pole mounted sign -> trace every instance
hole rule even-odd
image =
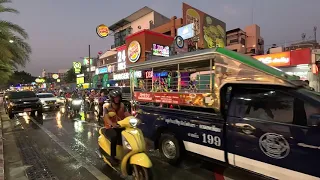
[[[73,67],[76,74],[79,74],[81,71],[81,65],[82,67],[81,62],[73,62]]]
[[[102,24],[101,23],[98,27],[97,25],[96,31],[97,35],[101,38],[104,38],[109,36],[109,32],[110,32],[108,27],[106,25]]]

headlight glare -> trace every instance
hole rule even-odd
[[[136,127],[139,121],[137,118],[131,118],[129,121],[129,123],[132,127]]]

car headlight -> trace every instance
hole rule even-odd
[[[80,105],[82,102],[82,100],[73,100],[72,103],[74,105]]]
[[[45,104],[45,101],[44,100],[40,100],[41,103],[44,104]]]
[[[132,127],[136,127],[139,121],[137,118],[131,118],[129,121],[129,123]]]
[[[122,142],[124,148],[130,150],[132,150],[132,148],[128,141],[122,136],[122,140],[123,144]]]

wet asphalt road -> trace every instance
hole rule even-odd
[[[98,147],[97,142],[99,127],[93,122],[89,120],[85,121],[80,119],[74,120],[59,116],[58,112],[43,113],[43,117],[17,116],[14,120],[10,120],[11,130],[4,130],[4,138],[9,135],[13,135],[21,156],[22,162],[21,169],[23,166],[26,176],[30,179],[57,179],[61,180],[102,179],[113,179],[111,180],[123,179],[114,171],[109,167],[103,163],[96,153]],[[175,180],[182,179],[203,180],[214,179],[214,174],[210,169],[215,167],[203,168],[202,164],[191,162],[185,162],[179,167],[174,167],[162,162],[159,158],[157,151],[149,151],[154,167],[153,172],[157,179]],[[5,145],[5,152],[11,150]],[[12,177],[8,179],[17,179]],[[6,174],[12,176],[11,170],[10,175]]]

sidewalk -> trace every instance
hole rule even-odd
[[[0,123],[0,180],[4,180],[5,179],[4,172],[4,158],[3,143],[3,135],[2,128],[3,130],[2,123],[2,119],[4,118],[8,118],[5,113],[3,107],[1,107],[0,110],[1,117],[0,118],[1,118]],[[1,105],[2,106],[2,102]]]

